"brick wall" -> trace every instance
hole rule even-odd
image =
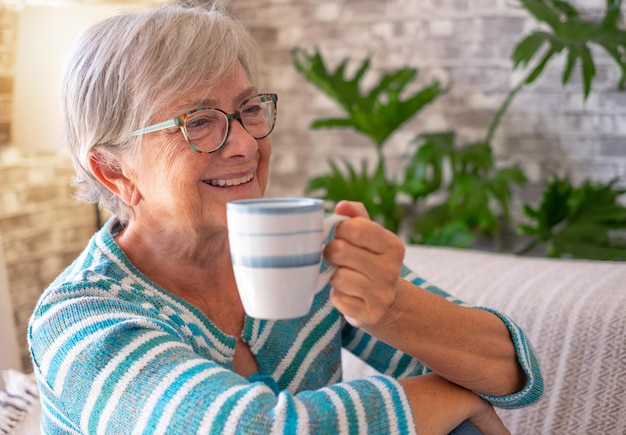
[[[13,88],[13,70],[15,55],[15,25],[17,18],[17,12],[13,9],[0,5],[0,147],[5,146],[9,143],[9,134],[11,111],[11,99]]]
[[[263,58],[261,90],[280,93],[278,124],[272,138],[274,146],[273,165],[268,194],[274,196],[301,195],[309,177],[327,171],[327,158],[344,156],[355,162],[374,153],[366,139],[354,133],[339,130],[309,131],[308,126],[313,119],[339,113],[337,107],[296,73],[291,64],[290,50],[297,46],[308,49],[317,46],[333,65],[346,56],[357,64],[371,54],[373,74],[406,66],[419,68],[418,87],[429,83],[434,77],[451,86],[450,92],[424,111],[393,138],[386,151],[394,169],[400,171],[406,159],[407,143],[419,132],[455,129],[463,142],[483,138],[494,113],[521,75],[512,72],[509,56],[515,43],[536,24],[508,0],[230,0],[229,5],[251,28],[259,42]],[[23,348],[26,321],[41,290],[76,255],[94,229],[94,208],[74,202],[68,186],[71,172],[70,164],[61,157],[46,155],[24,155],[10,147],[10,121],[15,50],[16,10],[0,6],[0,152],[0,223],[16,319]],[[585,178],[604,179],[626,175],[626,94],[614,91],[619,72],[601,52],[593,94],[583,106],[578,78],[564,90],[560,84],[561,65],[553,65],[539,82],[522,92],[513,103],[495,137],[495,150],[500,164],[520,163],[535,184],[551,173],[568,174],[577,182]],[[579,0],[576,4],[595,14],[605,3],[600,0]],[[533,186],[524,194],[532,200]]]
[[[33,307],[42,291],[71,261],[82,249],[95,229],[95,210],[93,206],[81,203],[73,199],[70,184],[73,170],[67,158],[46,154],[25,155],[14,149],[6,149],[0,153],[0,233],[3,244],[10,294],[14,308],[14,319],[17,329],[23,367],[29,367],[29,360],[26,348],[26,328]]]
[[[419,132],[454,129],[460,137],[459,144],[485,137],[490,121],[509,91],[521,79],[521,72],[513,73],[509,58],[515,43],[537,25],[526,12],[514,6],[515,2],[506,0],[266,0],[231,0],[230,5],[253,30],[259,39],[265,62],[264,88],[280,93],[278,125],[273,135],[274,155],[270,194],[287,195],[302,192],[307,177],[327,171],[327,158],[344,156],[356,162],[364,156],[372,156],[372,147],[359,135],[338,130],[308,131],[307,127],[313,119],[338,113],[336,106],[293,70],[289,53],[294,46],[310,49],[317,46],[325,57],[335,64],[347,56],[357,65],[369,54],[372,58],[372,67],[379,72],[409,66],[419,68],[418,85],[423,86],[435,78],[451,86],[451,91],[426,109],[392,139],[387,151],[388,157],[398,172],[403,166],[409,141]],[[626,177],[626,93],[615,90],[620,71],[599,51],[596,77],[592,95],[583,106],[578,71],[566,89],[561,87],[562,59],[549,67],[539,81],[520,93],[508,111],[494,139],[494,148],[498,163],[522,165],[533,183],[538,183],[552,173],[568,174],[577,182],[587,178],[606,180],[617,176]],[[580,0],[572,3],[591,14],[601,13],[604,0]],[[531,184],[526,195],[531,200],[536,191]]]

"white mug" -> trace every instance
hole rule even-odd
[[[230,251],[236,281],[245,312],[251,317],[263,319],[286,319],[304,316],[310,311],[314,296],[327,285],[334,271],[333,266],[320,273],[323,243],[334,226],[347,217],[338,215],[324,216],[323,200],[308,198],[262,198],[227,202],[227,217]]]

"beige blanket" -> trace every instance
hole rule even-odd
[[[408,247],[405,263],[430,282],[471,304],[488,306],[507,314],[523,327],[540,357],[546,385],[544,398],[539,404],[525,409],[509,411],[497,410],[513,434],[626,434],[626,261],[620,263],[529,258],[446,248]],[[352,360],[347,365],[348,376],[358,376],[370,373]]]

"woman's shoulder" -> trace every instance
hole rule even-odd
[[[66,298],[87,290],[96,290],[109,287],[112,282],[121,282],[127,274],[119,266],[118,255],[108,247],[110,236],[107,224],[92,236],[83,250],[50,284],[44,291],[40,300]]]
[[[110,232],[111,221],[107,223],[93,235],[83,250],[50,284],[42,293],[33,311],[30,322],[30,326],[49,324],[50,319],[60,319],[67,325],[79,322],[90,316],[104,316],[112,312],[122,310],[143,315],[149,315],[142,293],[141,283],[135,275],[135,271],[128,267],[115,244]]]

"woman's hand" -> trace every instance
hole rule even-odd
[[[335,231],[335,238],[327,244],[324,250],[324,258],[330,263],[336,265],[337,269],[330,282],[333,289],[331,293],[331,301],[350,323],[356,326],[365,326],[377,324],[382,321],[392,312],[392,308],[397,299],[399,274],[404,256],[404,245],[398,237],[377,223],[370,220],[367,212],[361,203],[342,201],[336,205],[335,213],[354,218],[339,223]]]
[[[499,435],[510,435],[510,431],[506,427],[500,418],[496,413],[492,405],[481,398],[484,408],[477,414],[468,419],[479,431],[482,434],[486,435],[490,434]]]
[[[424,375],[403,379],[399,381],[404,388],[411,406],[417,430],[421,434],[447,434],[467,419],[484,435],[509,435],[510,433],[489,403],[470,391],[448,381],[436,374],[431,373]]]
[[[371,220],[362,204],[344,201],[337,204],[336,213],[353,217],[336,225],[335,238],[327,244],[324,250],[324,259],[338,267],[331,281],[331,301],[350,323],[393,347],[414,357],[444,378],[469,390],[500,397],[521,390],[526,380],[518,361],[509,330],[501,319],[489,311],[457,305],[434,293],[414,285],[399,276],[405,252],[404,244],[397,236]]]

